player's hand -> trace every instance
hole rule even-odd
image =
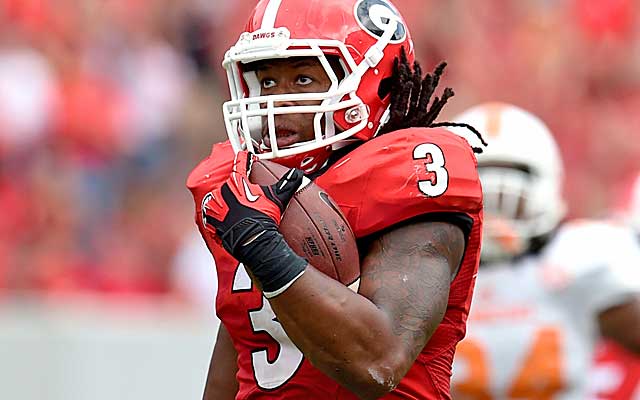
[[[203,204],[203,212],[206,224],[213,229],[227,251],[236,256],[241,256],[241,247],[249,246],[252,239],[266,230],[277,230],[283,214],[287,205],[303,181],[303,172],[296,169],[291,169],[275,184],[268,186],[263,186],[251,183],[248,178],[255,156],[244,151],[238,153],[235,158],[231,174],[224,184],[207,195]]]
[[[291,168],[276,184],[265,186],[250,183],[248,176],[255,157],[244,150],[236,155],[231,174],[221,187],[213,190],[205,196],[202,210],[206,229],[212,231],[226,250],[252,272],[262,286],[264,293],[274,292],[291,283],[289,280],[300,276],[307,262],[292,251],[278,231],[278,227],[287,205],[303,181],[304,175],[302,171]]]

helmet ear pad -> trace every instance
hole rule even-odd
[[[384,55],[376,67],[368,70],[362,77],[361,82],[356,92],[356,94],[362,101],[367,109],[360,111],[361,115],[366,115],[368,121],[366,126],[354,135],[355,138],[364,141],[371,139],[376,135],[382,125],[385,121],[391,101],[391,93],[394,88],[393,84],[394,64],[396,59],[400,59],[403,48],[406,55],[408,65],[412,65],[415,61],[415,54],[412,41],[398,45],[388,45],[384,52]],[[349,121],[349,113],[353,110],[345,110],[345,112],[338,113],[334,116],[337,126],[344,131],[355,124]]]

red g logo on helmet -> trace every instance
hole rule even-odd
[[[389,43],[399,43],[406,40],[407,30],[398,11],[388,2],[384,0],[361,0],[356,3],[355,9],[355,13],[358,24],[362,27],[362,29],[376,38],[380,38],[385,33],[385,29],[393,19],[397,21],[397,27]]]

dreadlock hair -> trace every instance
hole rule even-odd
[[[432,74],[428,73],[422,78],[422,70],[418,62],[414,62],[413,67],[409,64],[404,47],[402,47],[400,57],[394,60],[393,75],[384,79],[380,84],[378,95],[383,98],[390,93],[391,97],[389,119],[381,128],[378,134],[380,135],[394,131],[414,127],[463,127],[468,129],[476,135],[485,147],[487,144],[479,131],[471,125],[465,123],[443,122],[436,123],[435,120],[449,99],[455,95],[454,91],[450,88],[446,87],[440,99],[437,95],[429,107],[431,99],[438,85],[442,74],[447,65],[444,61],[438,65]],[[472,147],[475,153],[482,153],[482,148]]]

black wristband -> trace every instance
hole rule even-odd
[[[264,224],[255,219],[249,218],[237,224],[243,226],[241,237],[230,238],[236,230],[232,228],[227,237],[223,237],[223,242],[229,245],[228,251],[235,255],[238,260],[244,264],[258,281],[264,294],[268,299],[281,293],[293,283],[305,270],[308,262],[293,251],[286,242],[281,234],[276,230],[274,225],[269,223]]]

